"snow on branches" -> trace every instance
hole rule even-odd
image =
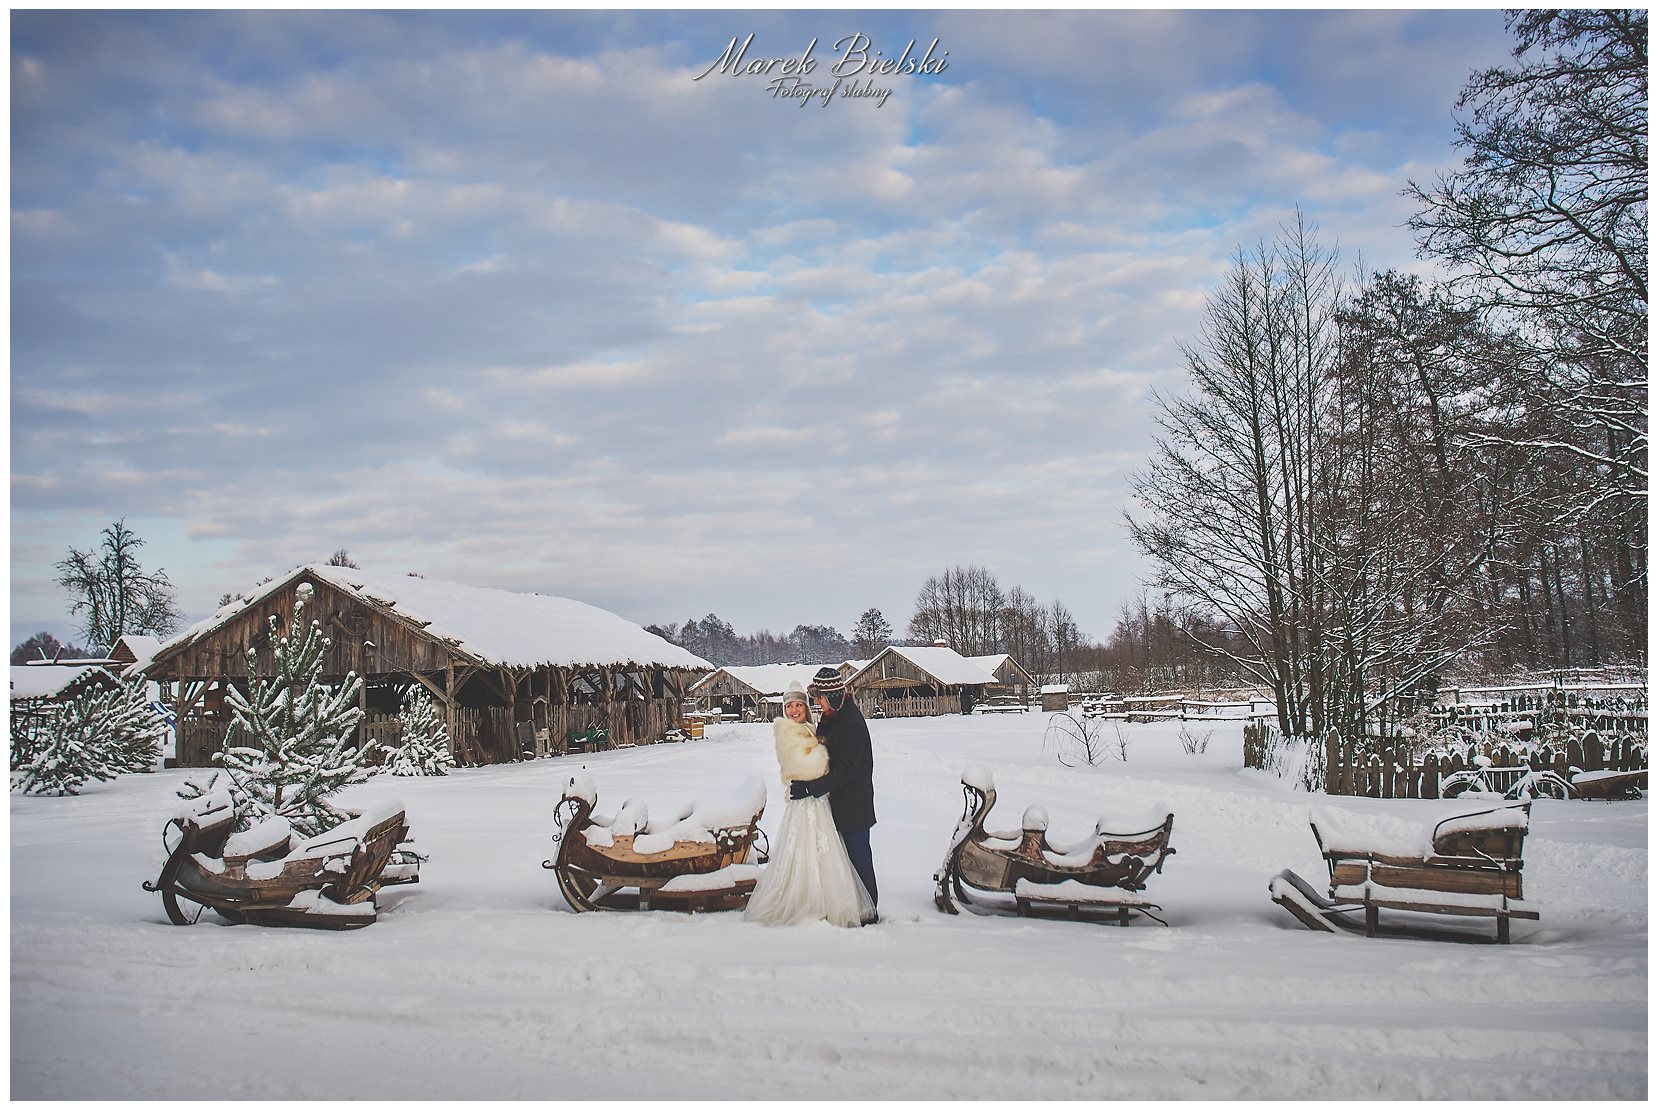
[[[57,795],[78,794],[78,788],[89,780],[112,780],[117,774],[153,771],[168,728],[148,699],[146,682],[139,676],[107,689],[88,689],[58,706],[37,727],[17,729],[12,738],[12,787],[25,793]]]
[[[257,650],[248,650],[248,692],[232,688],[226,697],[233,716],[223,752],[214,755],[229,777],[238,812],[238,831],[274,815],[287,818],[299,837],[314,836],[346,821],[350,816],[327,803],[327,797],[372,775],[373,746],[355,747],[352,736],[363,714],[357,703],[362,680],[351,672],[337,689],[322,682],[323,666],[331,641],[322,634],[320,622],[305,623],[305,606],[313,590],[308,582],[298,588],[293,622],[285,636],[275,615],[269,619],[275,671],[267,678],[258,677]]]
[[[421,686],[410,686],[403,699],[400,711],[402,743],[391,754],[385,769],[395,776],[444,776],[453,765],[447,727],[430,695]]]

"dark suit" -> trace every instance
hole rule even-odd
[[[867,722],[849,694],[839,710],[826,714],[817,726],[817,735],[828,751],[830,766],[827,774],[805,785],[813,797],[828,794],[832,814],[854,868],[873,900],[878,894],[869,839],[870,828],[875,824],[872,745]]]

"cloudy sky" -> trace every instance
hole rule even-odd
[[[167,570],[192,621],[227,593],[344,546],[364,566],[579,598],[647,624],[717,613],[744,632],[818,622],[846,630],[871,605],[902,629],[925,577],[969,562],[1072,610],[1086,634],[1104,638],[1143,570],[1122,525],[1126,476],[1147,456],[1152,391],[1182,388],[1179,348],[1236,247],[1270,237],[1299,205],[1351,262],[1416,268],[1401,188],[1453,162],[1451,105],[1471,69],[1504,61],[1510,40],[1492,12],[1059,12],[114,13],[19,11],[11,14],[11,633],[75,632],[51,565],[123,515],[145,540],[144,563]],[[809,86],[887,90],[885,97],[779,98],[764,74],[704,72],[752,32],[745,60],[800,58],[814,39]],[[871,75],[834,45],[856,33],[884,60],[933,47],[940,73]]]

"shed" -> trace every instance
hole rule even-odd
[[[324,666],[325,680],[338,684],[352,671],[363,678],[364,736],[395,744],[402,696],[415,683],[431,693],[445,717],[457,763],[484,764],[565,751],[569,734],[602,725],[618,745],[658,741],[677,722],[686,689],[710,664],[620,616],[575,600],[534,593],[517,593],[407,575],[390,575],[352,568],[308,564],[281,576],[162,645],[147,668],[151,680],[180,682],[178,760],[181,766],[207,766],[222,744],[229,719],[223,691],[247,686],[247,650],[253,647],[260,674],[271,673],[270,617],[284,629],[292,622],[297,588],[308,581],[314,590],[305,610],[332,641]]]
[[[945,646],[909,647],[893,645],[884,649],[847,679],[847,686],[865,715],[889,717],[928,716],[970,712],[973,705],[996,680],[988,671]]]
[[[1044,712],[1062,712],[1069,709],[1069,684],[1047,684],[1040,688],[1041,707]]]
[[[717,710],[722,714],[754,720],[767,720],[780,714],[782,696],[792,681],[806,689],[820,667],[834,665],[787,663],[763,665],[732,665],[719,668],[697,682],[689,693],[709,710]]]
[[[110,651],[110,657],[117,672],[125,676],[144,672],[163,643],[162,639],[155,636],[139,634],[123,634]]]

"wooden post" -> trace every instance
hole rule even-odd
[[[452,657],[446,662],[444,692],[446,708],[446,725],[454,750],[453,754],[459,763],[465,764],[465,755],[459,734],[453,659]]]

